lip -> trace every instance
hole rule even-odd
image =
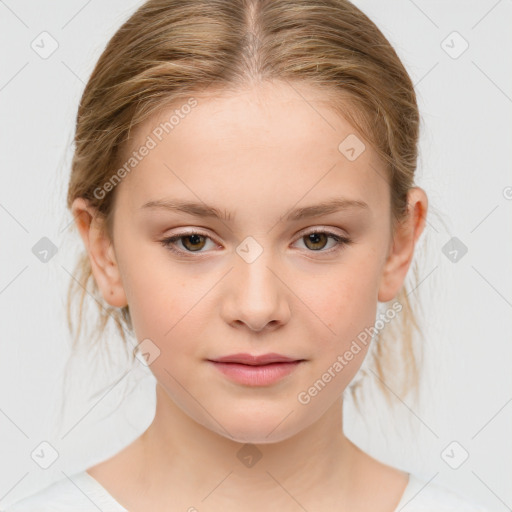
[[[207,361],[211,364],[228,378],[238,383],[250,386],[268,386],[278,381],[295,370],[304,360],[290,358],[279,354],[271,353],[260,355],[254,355],[243,353],[239,353]]]
[[[248,365],[264,365],[272,363],[284,363],[298,361],[300,360],[298,359],[288,357],[275,353],[270,353],[259,355],[254,355],[246,353],[238,353],[214,359],[213,362],[226,363],[238,363]]]

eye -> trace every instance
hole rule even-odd
[[[304,240],[306,248],[311,252],[331,253],[341,249],[346,245],[350,244],[353,242],[349,238],[327,231],[323,231],[318,229],[302,236],[299,240]],[[182,255],[186,255],[192,253],[205,253],[202,250],[206,245],[207,240],[212,240],[208,235],[197,232],[190,232],[166,238],[160,242],[163,246],[172,252]],[[329,250],[323,250],[326,246],[329,239],[335,241]],[[181,242],[182,248],[176,248],[178,242]]]
[[[306,247],[312,252],[330,253],[339,250],[352,242],[349,238],[327,231],[318,230],[318,229],[302,236],[299,240],[304,240]],[[326,246],[329,239],[332,239],[334,242],[330,249],[326,250],[323,250]]]
[[[179,254],[199,252],[206,246],[206,240],[211,240],[209,236],[196,232],[191,232],[167,238],[161,241],[162,245],[171,251]],[[185,249],[176,249],[176,242],[181,241],[182,245]]]

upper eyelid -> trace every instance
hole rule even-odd
[[[326,226],[320,226],[322,225],[311,228],[305,228],[299,232],[295,239],[297,240],[309,234],[313,234],[317,232],[326,234],[331,237],[347,238],[348,239],[350,235],[334,232],[333,229]],[[218,244],[215,238],[204,232],[199,228],[195,228],[181,233],[173,234],[165,237],[164,240],[168,240],[175,239],[173,240],[178,241],[183,237],[194,235],[196,234],[204,237],[209,239],[214,243]]]
[[[306,234],[318,232],[331,234],[342,237],[348,237],[348,234],[339,233],[332,231],[337,228],[334,228],[320,225],[310,228],[305,228],[298,233],[297,237],[305,236]],[[164,238],[178,238],[192,235],[196,234],[215,240],[215,238],[204,231],[202,231],[202,228],[197,228],[191,229],[181,233],[171,234]]]

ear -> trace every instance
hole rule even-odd
[[[76,198],[73,203],[71,210],[81,237],[88,253],[94,278],[102,294],[105,301],[111,306],[120,308],[127,305],[126,297],[122,283],[119,268],[116,260],[112,242],[109,238],[104,225],[100,221],[96,211],[85,198]]]
[[[414,255],[415,245],[425,226],[428,203],[427,194],[419,187],[415,187],[409,190],[408,199],[408,214],[404,221],[397,225],[391,244],[391,248],[384,265],[378,292],[378,301],[383,302],[389,301],[396,297],[403,284]]]

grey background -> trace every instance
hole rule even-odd
[[[512,1],[466,1],[358,0],[353,2],[368,14],[394,45],[416,84],[423,122],[417,182],[428,193],[431,207],[440,213],[448,228],[430,213],[426,230],[429,257],[421,271],[422,283],[418,289],[427,310],[425,376],[422,383],[423,403],[415,406],[398,398],[393,412],[377,399],[365,405],[363,421],[348,402],[345,413],[346,435],[375,457],[449,487],[500,512],[512,509],[512,374],[509,369],[512,358],[512,236],[512,174],[511,170],[512,112]],[[107,40],[141,2],[121,0],[60,0],[53,2],[0,0],[0,128],[0,230],[1,235],[0,290],[1,340],[0,375],[0,505],[4,505],[117,452],[148,426],[154,413],[154,380],[142,366],[125,377],[122,362],[94,374],[87,364],[73,370],[76,384],[65,391],[72,401],[62,431],[57,435],[63,369],[70,349],[64,307],[69,276],[82,242],[66,228],[72,219],[64,207],[75,115],[82,89]],[[30,455],[46,440],[58,453],[58,458],[47,470],[40,467]],[[44,236],[51,240],[57,252],[45,264],[32,251]],[[446,256],[455,235],[468,250],[456,263]],[[39,35],[46,30],[59,46],[45,59],[32,48],[45,37],[45,50],[51,49],[51,38]],[[446,447],[452,464],[467,451],[468,459],[456,470],[447,463]],[[117,410],[122,394],[131,390],[128,400]],[[89,393],[114,383],[91,400]],[[118,340],[113,331],[108,338],[113,347]],[[469,47],[459,56],[465,40]]]

